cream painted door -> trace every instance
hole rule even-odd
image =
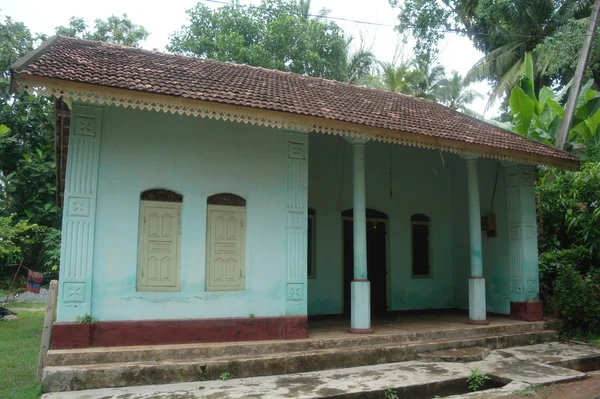
[[[138,268],[138,291],[172,291],[179,290],[180,284],[179,280],[180,270],[181,203],[169,202],[141,201],[140,234],[140,258]]]
[[[208,205],[207,246],[206,291],[232,291],[245,289],[245,267],[244,263],[245,245],[245,207],[241,207],[217,205]]]

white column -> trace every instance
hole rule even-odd
[[[57,322],[75,322],[77,317],[92,313],[92,275],[94,248],[95,216],[97,189],[97,181],[100,147],[100,138],[102,130],[102,108],[74,105],[72,109],[64,201],[62,229],[61,260],[59,275],[59,294],[57,310]]]
[[[477,159],[472,157],[465,157],[467,166],[468,203],[470,245],[470,267],[469,290],[469,324],[486,324],[490,323],[486,319],[486,303],[485,280],[483,276],[482,257],[481,220]]]
[[[351,284],[351,327],[348,332],[355,333],[370,333],[374,331],[371,329],[370,308],[370,284],[367,273],[366,216],[365,173],[365,152],[364,152],[366,140],[362,139],[348,139],[353,148],[353,240],[354,262],[354,278]]]

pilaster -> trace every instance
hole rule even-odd
[[[102,108],[74,105],[72,110],[63,212],[59,298],[58,300],[57,321],[62,322],[75,321],[78,316],[91,314],[92,272],[93,263],[97,182],[102,122]]]
[[[285,293],[286,297],[285,314],[307,316],[307,233],[308,181],[308,134],[288,131],[285,135],[286,187],[287,214],[286,231],[287,240],[286,255],[286,282]]]
[[[510,297],[511,302],[534,302],[539,300],[539,279],[537,241],[537,227],[534,180],[535,179],[534,167],[510,164],[505,166],[508,204],[509,254],[510,280],[511,280]]]

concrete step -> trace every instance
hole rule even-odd
[[[204,381],[158,385],[135,386],[124,388],[110,388],[71,392],[46,393],[41,399],[133,399],[170,399],[174,398],[201,399],[221,398],[234,399],[260,398],[267,399],[295,398],[302,399],[344,398],[348,399],[383,398],[386,390],[392,389],[399,398],[430,398],[440,396],[455,398],[498,398],[513,394],[518,390],[525,391],[533,385],[546,385],[574,381],[589,378],[588,374],[556,366],[556,362],[576,364],[582,361],[589,363],[590,359],[600,359],[600,351],[584,345],[570,345],[562,343],[548,343],[493,351],[485,360],[467,364],[459,363],[434,363],[415,361],[304,373],[235,379],[224,381]],[[493,383],[508,384],[503,387],[465,394],[469,390],[465,381],[475,366],[490,377]]]
[[[431,330],[380,335],[356,335],[346,334],[342,337],[338,336],[316,340],[310,338],[302,340],[254,341],[247,342],[145,346],[94,348],[70,350],[49,350],[46,362],[46,366],[58,366],[106,363],[141,362],[152,362],[157,361],[211,359],[227,356],[250,356],[268,354],[299,352],[327,349],[348,349],[369,346],[463,338],[466,334],[471,338],[482,336],[527,333],[545,330],[545,322],[535,322],[531,323],[522,323],[473,327],[466,332],[464,328]]]
[[[223,356],[162,360],[161,359],[112,363],[86,364],[63,366],[47,366],[44,370],[42,378],[42,388],[44,392],[50,392],[91,389],[197,381],[218,380],[225,372],[235,378],[276,375],[343,368],[407,361],[417,359],[417,354],[455,348],[464,348],[476,346],[492,349],[500,349],[556,340],[557,332],[550,330],[535,330],[513,334],[494,334],[456,338],[427,341],[395,342],[384,344],[351,347],[314,349],[302,351]]]

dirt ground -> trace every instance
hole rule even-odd
[[[503,396],[502,399],[521,399],[525,397],[549,399],[600,399],[600,370],[593,372],[589,372],[590,378],[585,380],[569,383],[552,385],[532,388],[528,390],[524,390],[509,396]]]

